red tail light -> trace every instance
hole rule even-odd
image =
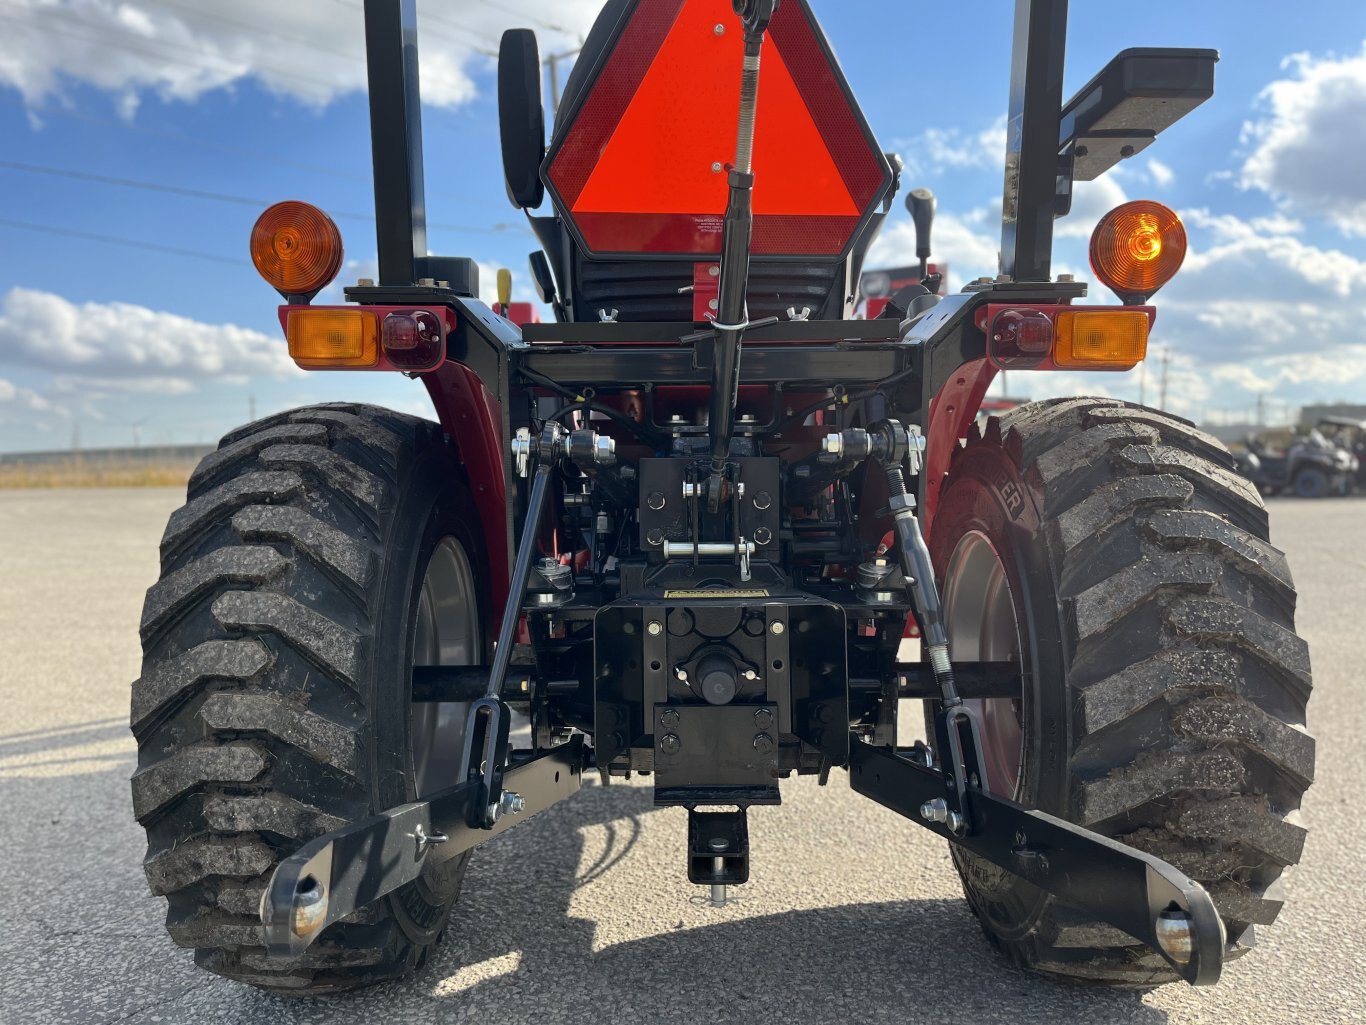
[[[407,371],[424,371],[432,369],[443,361],[445,353],[445,331],[441,319],[433,313],[425,310],[402,310],[389,313],[382,322],[381,339],[385,356],[395,369]]]
[[[1054,341],[1054,325],[1049,316],[1039,310],[1025,309],[1005,309],[995,315],[990,324],[988,344],[993,361],[1004,369],[1037,366],[1051,353]]]
[[[544,173],[554,199],[590,253],[718,255],[727,196],[726,166],[734,157],[743,48],[742,29],[729,0],[637,0],[618,32],[607,57],[552,146]],[[755,253],[838,257],[891,184],[890,170],[803,0],[787,0],[773,18],[763,58],[755,150]]]

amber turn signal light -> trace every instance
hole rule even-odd
[[[1121,205],[1103,217],[1093,232],[1090,247],[1090,261],[1096,277],[1127,303],[1143,302],[1169,281],[1181,267],[1187,251],[1187,239],[1184,226],[1174,211],[1154,201],[1140,200]]]
[[[272,206],[262,213],[253,227],[250,246],[253,263],[263,278],[286,297],[303,296],[310,298],[335,278],[341,267],[343,252],[341,235],[333,221],[322,210],[304,202],[286,201]]]
[[[1054,363],[1058,368],[1103,370],[1128,370],[1146,358],[1150,322],[1148,312],[1112,309],[1090,310],[1060,311],[1056,317],[1053,356]]]
[[[378,317],[373,311],[327,308],[289,309],[286,326],[289,354],[299,366],[314,369],[349,369],[373,367],[379,362]]]

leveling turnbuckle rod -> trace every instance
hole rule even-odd
[[[733,432],[734,409],[738,396],[740,351],[748,321],[747,294],[753,227],[752,202],[754,179],[752,164],[762,48],[767,27],[781,0],[733,0],[733,8],[744,24],[744,52],[735,164],[729,169],[729,196],[724,220],[717,317],[714,322],[716,337],[709,419],[711,461],[708,488],[708,509],[717,512]]]

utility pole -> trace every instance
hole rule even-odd
[[[552,116],[558,115],[560,100],[559,73],[559,66],[560,62],[577,56],[581,52],[582,46],[574,49],[555,54],[549,54],[542,60],[549,70]]]
[[[1161,362],[1162,370],[1160,382],[1160,400],[1159,407],[1164,410],[1167,408],[1168,382],[1169,380],[1169,369],[1171,353],[1169,348],[1164,347]]]
[[[248,423],[254,422],[256,419],[256,398],[253,394],[249,396],[248,402],[249,408]]]
[[[1146,362],[1142,362],[1140,366],[1139,397],[1139,405],[1145,405],[1146,387]]]
[[[1256,424],[1259,429],[1265,425],[1265,401],[1266,397],[1264,392],[1257,393],[1256,412]]]

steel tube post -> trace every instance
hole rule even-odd
[[[1068,0],[1016,0],[1007,142],[1000,271],[1015,281],[1040,282],[1051,281],[1051,255],[1059,163],[1058,139],[1061,115]]]
[[[371,128],[379,284],[405,286],[415,284],[427,253],[416,17],[416,0],[365,0],[364,7]]]

